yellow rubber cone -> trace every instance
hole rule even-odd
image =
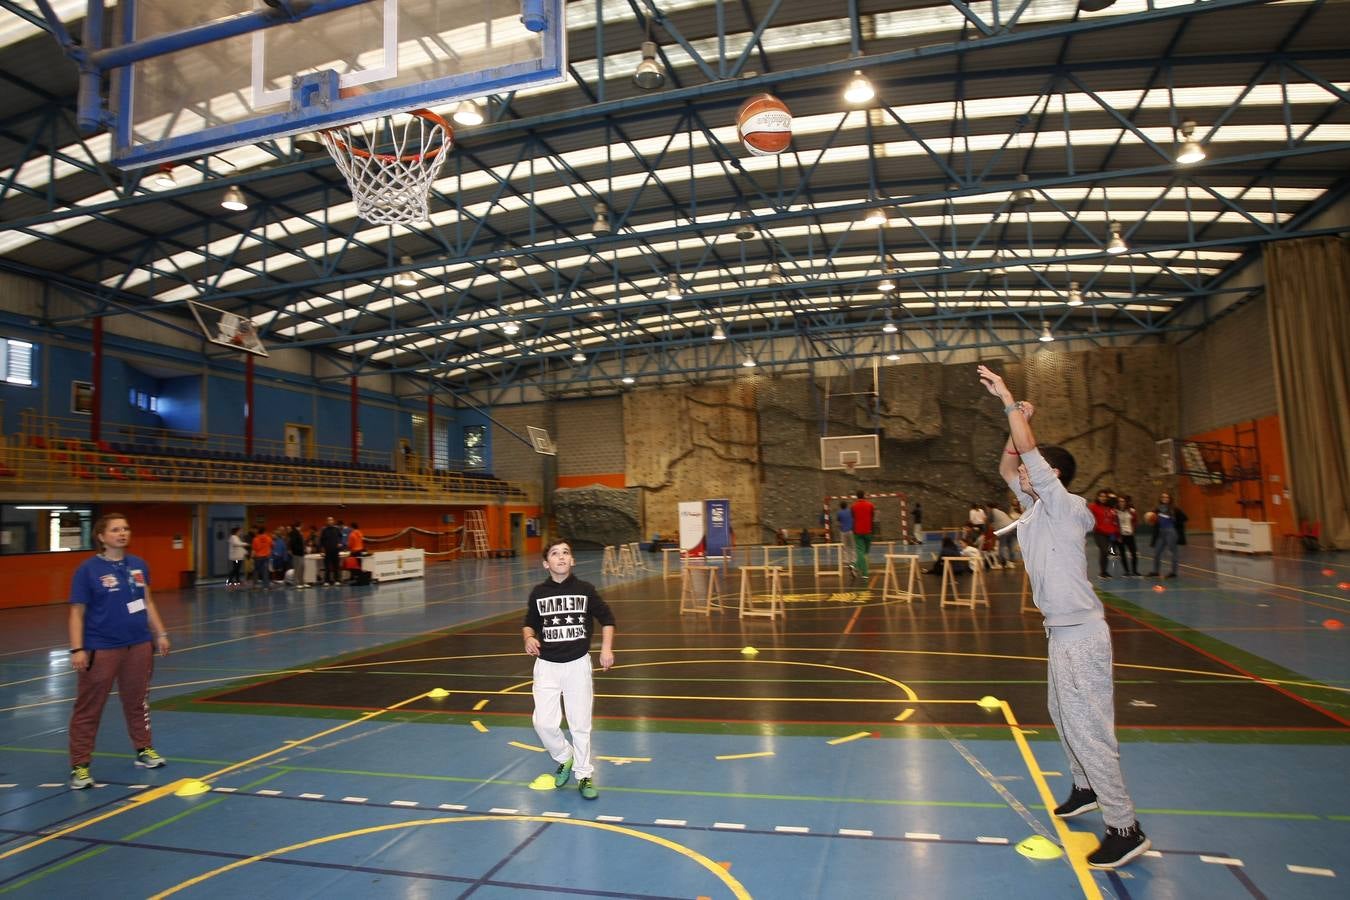
[[[203,781],[194,779],[186,779],[174,792],[174,796],[184,797],[196,796],[211,791],[210,785]]]
[[[1001,705],[1001,701],[997,698],[991,695],[986,695],[977,700],[977,705],[985,709],[998,709]]]
[[[1020,854],[1030,859],[1041,860],[1049,860],[1056,859],[1063,855],[1063,850],[1057,845],[1048,839],[1040,835],[1032,835],[1019,842],[1015,848]]]
[[[746,646],[740,651],[743,656],[754,657],[758,655],[759,651],[752,646]]]

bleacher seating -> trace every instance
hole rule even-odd
[[[440,470],[430,473],[395,472],[389,465],[353,463],[349,460],[298,459],[270,454],[247,455],[234,451],[58,438],[48,439],[34,434],[26,440],[26,450],[47,462],[44,468],[52,474],[80,480],[135,483],[161,482],[192,485],[210,484],[260,486],[301,491],[332,491],[336,480],[344,490],[365,492],[374,495],[412,494],[481,495],[488,493],[524,500],[525,491],[488,473],[468,473]],[[20,475],[11,465],[0,465],[0,477]]]

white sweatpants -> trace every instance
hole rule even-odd
[[[533,726],[550,755],[558,764],[574,758],[573,773],[578,779],[592,777],[594,769],[591,754],[593,691],[591,657],[587,655],[566,663],[557,663],[538,658],[534,664],[533,696],[534,701]],[[564,700],[571,739],[570,744],[561,727]]]

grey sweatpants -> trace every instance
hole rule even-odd
[[[1104,619],[1082,625],[1047,627],[1049,646],[1048,702],[1050,714],[1069,762],[1074,784],[1079,787],[1090,788],[1096,793],[1105,825],[1116,828],[1127,828],[1136,822],[1134,806],[1125,786],[1120,766],[1114,719],[1113,655],[1109,630]]]

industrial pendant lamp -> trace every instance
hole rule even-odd
[[[1120,223],[1113,220],[1110,224],[1110,237],[1106,249],[1107,252],[1113,254],[1121,254],[1127,252],[1128,246],[1122,236]]]
[[[1197,126],[1193,120],[1186,120],[1181,125],[1180,132],[1183,138],[1183,142],[1176,156],[1176,162],[1181,165],[1191,165],[1203,161],[1207,155],[1201,144],[1195,140],[1193,136]]]
[[[853,105],[863,105],[874,99],[875,91],[869,79],[860,70],[856,70],[848,83],[844,92],[844,100]]]

